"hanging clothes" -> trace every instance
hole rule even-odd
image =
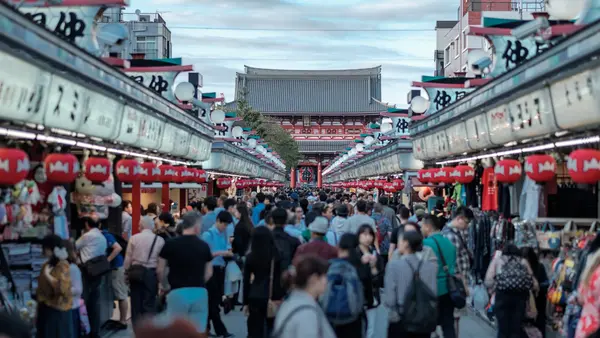
[[[519,214],[521,219],[527,221],[534,221],[538,218],[539,212],[539,206],[541,191],[541,186],[537,184],[532,180],[528,177],[526,177],[520,196],[519,210]]]
[[[506,184],[500,184],[497,189],[498,193],[497,197],[498,199],[498,210],[504,218],[511,219],[511,210],[510,191],[510,187]]]
[[[482,176],[482,210],[487,211],[494,211],[498,210],[498,189],[493,167],[484,169]]]

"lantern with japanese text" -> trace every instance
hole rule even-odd
[[[185,167],[183,167],[183,169],[181,173],[183,182],[194,182],[196,178],[196,169]]]
[[[5,185],[13,185],[19,183],[27,177],[30,169],[30,163],[28,155],[23,151],[19,149],[9,148],[0,148],[0,184]]]
[[[172,180],[175,184],[176,183],[180,184],[185,182],[184,172],[186,169],[185,167],[179,166],[174,166],[173,169],[175,173]]]
[[[531,179],[536,182],[547,182],[553,180],[555,176],[556,168],[556,162],[554,158],[550,155],[533,155],[527,157],[525,163],[525,172],[527,176]]]
[[[396,191],[400,191],[404,190],[405,186],[405,183],[403,179],[394,179],[392,182],[396,190]]]
[[[460,165],[456,167],[453,170],[450,175],[454,181],[455,180],[458,183],[463,184],[467,184],[472,182],[475,176],[475,172],[473,168],[467,165]]]
[[[374,187],[375,181],[371,180],[366,180],[365,183],[365,188],[366,190],[373,189]]]
[[[64,184],[73,182],[77,178],[80,168],[79,162],[75,156],[71,154],[54,153],[47,156],[44,161],[44,166],[47,179],[51,182]]]
[[[218,189],[226,189],[230,187],[232,183],[232,179],[231,178],[227,178],[221,177],[222,178],[218,178],[216,184]]]
[[[161,171],[155,163],[151,162],[144,162],[140,164],[141,181],[147,183],[152,183],[160,181]]]
[[[90,157],[84,162],[85,166],[85,177],[92,182],[97,183],[107,181],[110,177],[112,167],[112,163],[108,158],[98,157]]]
[[[238,179],[236,183],[236,189],[245,189],[246,187],[246,180],[242,179]]]
[[[495,176],[498,182],[511,184],[516,182],[520,179],[522,172],[522,167],[520,162],[516,160],[512,159],[504,159],[496,163],[494,170]]]
[[[396,192],[396,188],[393,183],[394,182],[385,182],[382,187],[385,192],[392,193]]]
[[[174,182],[176,173],[177,173],[174,166],[168,164],[164,164],[159,166],[160,172],[160,181],[164,183],[169,183]]]
[[[454,171],[454,167],[443,167],[445,168],[441,168],[438,172],[439,178],[439,182],[442,183],[446,184],[450,184],[454,183],[455,179],[456,178],[451,177],[452,172]]]
[[[568,172],[574,183],[589,184],[594,184],[600,181],[600,151],[593,149],[580,149],[574,151],[568,156],[567,165]]]
[[[440,168],[433,168],[428,170],[431,176],[429,179],[429,183],[436,184],[441,183],[440,176],[438,176],[438,172],[442,169]]]
[[[208,179],[208,175],[206,171],[201,169],[197,169],[196,172],[196,182],[201,184],[202,183],[206,183]]]
[[[431,182],[432,174],[433,173],[429,170],[431,169],[422,169],[418,171],[418,178],[420,182],[426,184],[430,182]]]
[[[140,164],[137,160],[133,159],[122,159],[117,162],[116,167],[116,172],[117,176],[121,182],[128,183],[132,183],[141,180]]]

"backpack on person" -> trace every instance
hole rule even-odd
[[[276,247],[279,254],[280,260],[281,271],[286,271],[292,263],[294,255],[293,249],[287,238],[276,234],[274,237],[274,242]],[[285,234],[288,235],[290,234]]]
[[[321,305],[329,321],[334,325],[342,325],[354,322],[363,313],[364,299],[363,287],[355,267],[345,260],[341,259],[332,259],[327,274],[328,281],[326,290],[321,299]]]
[[[495,287],[496,291],[513,292],[529,292],[533,287],[533,279],[526,267],[521,261],[521,257],[508,256],[504,261],[500,272],[495,277]]]
[[[423,260],[421,259],[415,270],[410,263],[408,263],[413,273],[412,282],[410,288],[405,297],[404,302],[404,309],[401,322],[406,331],[410,333],[416,333],[429,334],[435,331],[438,323],[438,313],[437,294],[430,289],[420,278],[420,270]]]

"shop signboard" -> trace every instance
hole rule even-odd
[[[118,136],[120,124],[122,120],[124,105],[117,101],[95,92],[88,91],[89,103],[87,111],[80,126],[78,131],[83,134],[107,140],[113,140]]]
[[[460,122],[447,128],[446,133],[448,141],[448,155],[456,154],[460,154],[466,151],[470,150],[468,145],[467,138],[467,134],[466,127],[464,122],[460,121]]]
[[[174,85],[174,81],[176,77],[181,71],[164,71],[162,72],[126,72],[127,75],[134,80],[139,83],[170,101],[176,102],[173,92],[172,86]]]
[[[136,145],[139,138],[140,132],[140,122],[143,117],[141,112],[132,106],[127,105],[124,107],[123,118],[121,124],[120,131],[118,136],[116,140],[125,144]]]
[[[101,16],[105,9],[104,7],[96,6],[75,6],[71,7],[55,6],[49,7],[44,6],[40,7],[23,7],[19,10],[33,21],[67,40],[67,41],[80,47],[95,55],[100,51],[98,42],[96,38],[97,34],[97,27],[96,18]]]
[[[486,114],[480,114],[465,121],[466,135],[469,147],[472,150],[477,150],[484,149],[492,145],[490,138],[490,134],[488,129],[488,125],[486,117]]]
[[[151,149],[158,149],[162,138],[162,134],[164,130],[165,122],[157,117],[152,116],[146,113],[143,118],[140,119],[139,133],[138,146]]]
[[[52,77],[50,90],[44,118],[44,126],[52,128],[58,128],[71,131],[77,131],[89,109],[90,98],[89,91],[84,87],[58,76],[54,75]]]
[[[510,35],[487,35],[486,37],[490,40],[494,48],[493,63],[492,70],[486,77],[494,78],[500,76],[508,71],[517,67],[524,62],[538,55],[547,50],[551,47],[552,42],[540,40],[536,37],[531,37],[518,39]]]
[[[393,135],[399,137],[405,137],[410,135],[409,128],[409,127],[411,120],[409,117],[391,117],[392,121],[393,131]]]
[[[210,157],[211,153],[211,142],[203,138],[198,138],[198,154],[196,159],[194,160],[200,161],[204,161],[208,159]]]
[[[172,154],[178,156],[186,156],[189,150],[189,148],[188,150],[190,140],[189,133],[187,130],[177,129],[175,133],[176,137],[175,138],[175,145],[173,151],[172,149]]]
[[[436,113],[440,111],[449,106],[455,102],[461,99],[476,89],[474,88],[454,88],[432,87],[426,87],[424,88],[427,93],[429,97],[429,107],[425,114],[426,115],[431,115]]]
[[[194,159],[197,157],[198,153],[199,143],[199,139],[198,137],[194,135],[189,135],[190,140],[188,146],[188,150],[186,154],[185,155],[186,158]]]
[[[550,88],[557,125],[562,129],[582,128],[600,123],[600,112],[599,85],[599,70],[595,69],[579,73],[552,84]]]
[[[159,151],[165,153],[171,153],[174,149],[177,137],[177,132],[178,128],[172,124],[166,123],[163,132],[162,139],[160,144]]]
[[[427,151],[425,143],[425,137],[421,137],[412,141],[413,153],[416,159],[426,159],[427,157]]]
[[[449,148],[447,136],[444,129],[442,130],[427,136],[425,139],[425,143],[427,148],[426,152],[428,156],[433,157],[443,156],[448,154]]]
[[[49,93],[51,75],[47,72],[41,70],[33,65],[6,53],[0,51],[0,63],[5,66],[0,67],[0,118],[12,121],[19,121],[39,124],[43,123],[44,115],[46,108],[46,104]]]
[[[227,120],[222,123],[216,124],[214,126],[219,127],[219,129],[215,129],[215,138],[222,138],[231,139],[232,137],[232,132],[234,121],[232,120]]]
[[[533,137],[541,136],[558,131],[550,98],[548,87],[543,87],[508,103],[508,110],[513,138],[518,140]]]

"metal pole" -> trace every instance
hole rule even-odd
[[[523,0],[520,0],[519,10],[520,14],[520,19],[523,20]]]

